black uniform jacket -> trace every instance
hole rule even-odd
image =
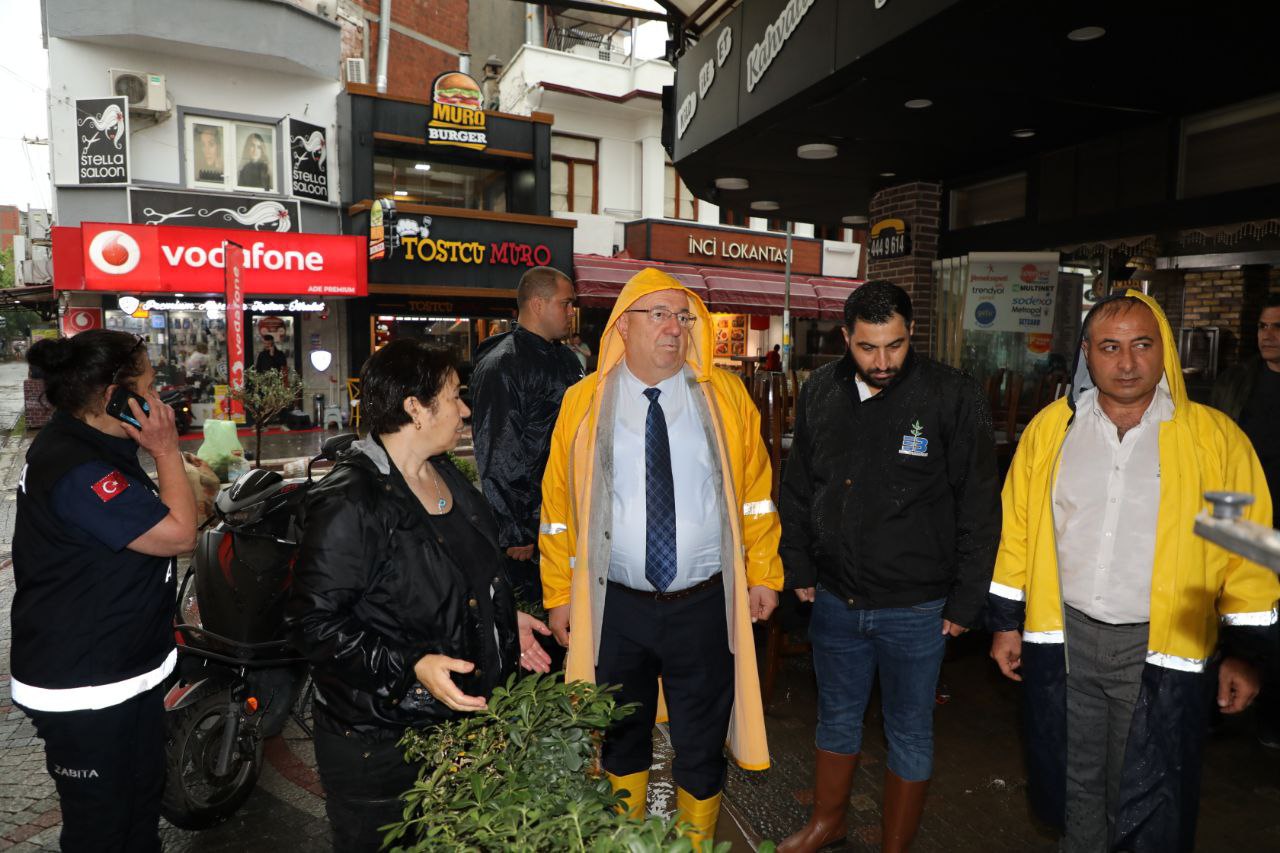
[[[948,598],[943,617],[966,627],[977,627],[987,595],[1000,533],[1001,511],[990,410],[980,386],[965,374],[911,352],[893,383],[865,401],[860,402],[851,355],[814,370],[799,395],[794,441],[783,471],[780,493],[781,547],[788,589],[820,585],[859,609],[905,607],[940,598]]]
[[[514,331],[485,339],[476,352],[476,368],[469,382],[475,455],[484,493],[499,521],[498,542],[502,548],[519,547],[538,542],[542,476],[549,456],[551,435],[565,390],[584,376],[581,363],[568,347],[518,327]]]
[[[490,545],[484,560],[457,559],[458,546],[437,533],[423,507],[375,439],[357,442],[306,498],[303,536],[287,613],[293,643],[311,661],[323,715],[351,729],[372,732],[427,726],[454,716],[417,683],[413,666],[426,653],[442,654],[476,663],[476,671],[454,678],[465,694],[486,696],[514,669],[519,653],[514,600],[495,540],[495,524],[482,496],[444,456],[431,461],[453,494],[456,522],[474,525]]]

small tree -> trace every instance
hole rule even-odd
[[[232,391],[232,398],[241,402],[246,413],[253,421],[255,436],[254,467],[260,467],[262,433],[267,422],[292,406],[303,390],[302,381],[296,375],[287,379],[277,370],[273,369],[260,372],[253,368],[244,370],[244,388]]]

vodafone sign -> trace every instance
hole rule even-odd
[[[362,237],[234,230],[193,227],[152,226],[111,223],[84,223],[80,228],[54,228],[55,289],[179,293],[225,293],[226,240],[243,245],[243,292],[248,295],[367,296],[366,238]]]

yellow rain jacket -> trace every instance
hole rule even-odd
[[[1270,527],[1273,512],[1264,474],[1247,437],[1224,413],[1188,400],[1172,331],[1158,303],[1138,291],[1127,291],[1152,308],[1161,329],[1165,376],[1174,406],[1173,418],[1159,425],[1160,498],[1151,595],[1147,663],[1128,742],[1117,823],[1117,848],[1129,850],[1186,850],[1193,841],[1199,785],[1183,779],[1183,768],[1199,768],[1199,743],[1208,697],[1216,682],[1213,657],[1222,627],[1224,653],[1251,657],[1250,650],[1262,648],[1277,619],[1274,608],[1280,589],[1275,574],[1194,534],[1194,517],[1207,506],[1203,493],[1217,489],[1251,493],[1257,498],[1245,514],[1250,520]],[[1071,652],[1066,646],[1052,499],[1064,440],[1074,415],[1075,387],[1071,394],[1051,404],[1032,420],[1024,432],[1003,489],[1003,528],[988,603],[988,627],[992,630],[1022,630],[1026,736],[1031,802],[1046,822],[1062,825],[1065,776],[1065,675]],[[1076,386],[1091,384],[1080,355]]]
[[[784,576],[777,549],[781,529],[771,497],[771,465],[761,437],[759,415],[740,378],[713,366],[713,331],[708,310],[702,300],[672,277],[653,269],[645,269],[632,278],[620,293],[600,342],[598,370],[567,390],[552,437],[550,455],[544,475],[539,544],[545,607],[570,606],[570,643],[566,660],[566,679],[594,682],[608,574],[611,458],[612,417],[601,417],[602,410],[611,412],[616,370],[624,359],[624,343],[614,324],[638,298],[657,291],[675,289],[688,293],[691,311],[697,315],[685,367],[685,374],[697,385],[699,408],[718,467],[723,496],[721,506],[706,509],[721,514],[728,638],[735,663],[735,697],[729,732],[729,749],[740,766],[752,770],[766,769],[769,763],[747,591],[758,584],[780,592]]]

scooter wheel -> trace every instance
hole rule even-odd
[[[240,711],[232,707],[229,690],[219,690],[186,707],[165,714],[167,733],[166,756],[166,783],[161,805],[161,813],[171,824],[182,829],[197,830],[210,827],[228,818],[243,804],[254,788],[262,766],[262,740],[255,732],[242,727],[237,737],[225,773],[217,773],[218,758],[226,728]]]

